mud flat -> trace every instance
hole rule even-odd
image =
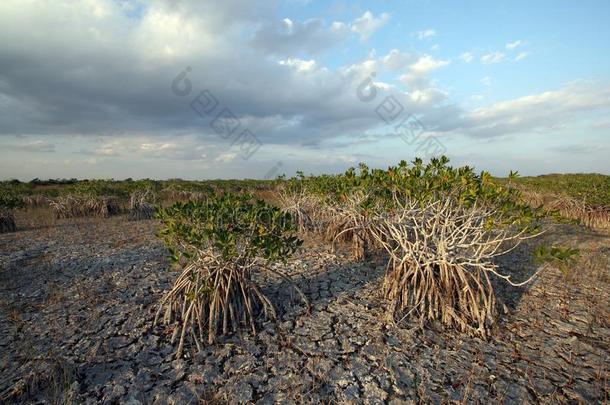
[[[491,340],[485,341],[430,327],[423,330],[406,320],[397,326],[387,324],[380,289],[384,270],[382,259],[354,264],[343,253],[312,242],[284,268],[304,290],[313,305],[309,315],[300,300],[281,279],[268,281],[264,288],[279,310],[280,320],[260,323],[258,335],[229,336],[199,352],[175,360],[169,338],[173,330],[152,324],[159,299],[178,274],[169,270],[165,249],[155,236],[155,221],[129,222],[123,216],[106,219],[74,219],[58,221],[49,226],[0,236],[0,403],[71,403],[176,404],[213,402],[220,403],[407,403],[463,401],[485,403],[604,403],[610,396],[610,236],[575,226],[557,226],[545,238],[552,242],[568,242],[582,250],[578,264],[566,274],[552,268],[526,288],[498,287],[497,292],[505,310]],[[535,269],[523,250],[503,259],[504,268],[524,277]]]

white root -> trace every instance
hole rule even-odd
[[[392,320],[402,320],[416,312],[421,322],[439,320],[442,324],[480,335],[486,336],[495,319],[496,308],[494,291],[489,278],[490,274],[500,278],[514,286],[523,286],[537,277],[539,272],[522,282],[513,282],[510,275],[501,274],[493,259],[510,252],[531,236],[524,230],[518,230],[511,226],[489,229],[488,220],[498,216],[493,209],[479,206],[467,207],[460,205],[449,197],[423,205],[419,202],[409,200],[401,201],[395,199],[396,210],[377,215],[372,233],[378,244],[386,250],[390,256],[383,289],[385,296],[389,300]]]

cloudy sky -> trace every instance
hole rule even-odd
[[[610,1],[436,1],[432,0],[368,1],[136,0],[0,0],[0,177],[21,179],[66,177],[91,178],[262,178],[302,170],[308,173],[337,172],[362,161],[377,167],[445,152],[455,164],[470,164],[498,175],[517,168],[523,175],[556,172],[610,172],[610,24]]]

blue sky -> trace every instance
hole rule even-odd
[[[387,24],[368,40],[355,42],[350,46],[322,58],[327,65],[336,67],[357,61],[373,48],[378,54],[385,54],[393,49],[431,54],[442,59],[457,61],[462,53],[472,52],[477,60],[486,53],[502,52],[509,63],[488,64],[455,64],[449,69],[438,70],[435,75],[442,84],[453,89],[457,101],[463,101],[475,92],[483,92],[487,89],[479,82],[485,76],[493,77],[493,90],[488,96],[492,102],[543,91],[560,86],[564,83],[579,78],[606,80],[610,69],[610,28],[608,24],[610,13],[610,2],[600,1],[581,2],[567,1],[463,1],[427,1],[417,0],[400,2],[387,1],[375,2],[330,2],[318,1],[304,2],[304,7],[294,7],[294,2],[286,2],[277,15],[297,20],[324,16],[328,19],[345,18],[353,20],[370,10],[375,16],[388,11],[391,16]],[[423,40],[416,39],[416,32],[435,31]],[[523,41],[513,50],[507,49],[505,44]],[[521,53],[527,53],[526,57],[517,64],[513,59]]]
[[[445,152],[455,165],[468,164],[502,175],[515,168],[525,175],[558,172],[610,172],[610,76],[609,28],[610,2],[602,1],[494,1],[322,1],[290,0],[285,2],[130,0],[4,0],[0,6],[0,177],[28,180],[35,177],[156,178],[262,178],[282,172],[338,172],[363,161],[379,168],[405,159]],[[211,112],[200,115],[192,107],[194,99],[205,89],[219,105]],[[362,101],[357,88],[369,78],[377,94],[373,100]],[[402,113],[386,122],[376,112],[390,101]],[[400,123],[406,119],[422,124],[407,135]],[[172,84],[183,87],[187,78],[191,90],[178,96]],[[219,116],[225,107],[235,117]]]

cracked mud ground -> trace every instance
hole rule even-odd
[[[328,246],[312,243],[284,267],[307,294],[314,308],[308,316],[300,300],[281,280],[273,280],[264,287],[282,315],[280,320],[261,323],[257,335],[232,336],[185,359],[175,360],[169,340],[170,330],[152,323],[159,299],[178,274],[169,270],[165,249],[155,236],[156,224],[152,221],[133,223],[119,217],[108,219],[75,219],[60,221],[50,226],[0,236],[0,403],[123,403],[127,404],[244,403],[451,403],[605,403],[609,399],[610,339],[610,236],[575,226],[558,226],[545,237],[550,242],[580,247],[582,259],[566,274],[552,268],[526,289],[499,286],[497,292],[506,309],[492,338],[486,341],[432,328],[421,331],[417,325],[405,321],[398,327],[387,324],[380,289],[384,268],[381,260],[362,263],[351,263],[340,250],[332,254]],[[503,268],[524,277],[534,269],[523,250],[503,259]]]

